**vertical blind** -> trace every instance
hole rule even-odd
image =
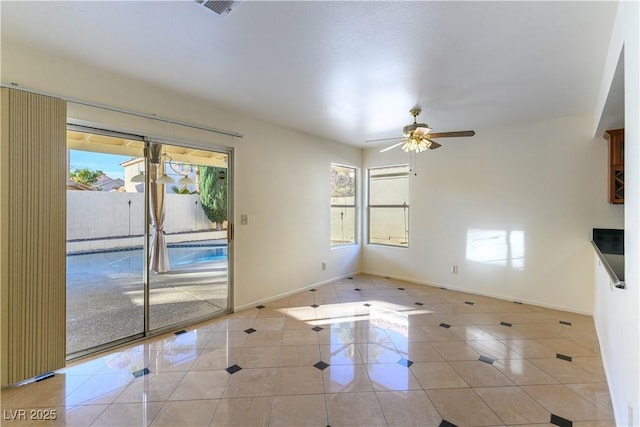
[[[65,364],[66,326],[66,233],[66,102],[60,99],[13,89],[2,88],[0,164],[0,289],[2,298],[1,329],[1,359],[2,387],[62,368]]]

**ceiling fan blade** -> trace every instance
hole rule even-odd
[[[398,140],[402,138],[403,137],[395,137],[391,138],[387,138],[370,140],[366,140],[365,143],[373,143],[387,141]]]
[[[405,142],[403,141],[400,142],[385,148],[379,151],[382,152],[380,153],[388,151],[398,146],[399,146]]]
[[[475,135],[475,131],[471,130],[467,131],[458,131],[448,132],[432,133],[428,134],[429,138],[433,138],[454,137],[468,137],[473,136]]]
[[[429,147],[428,148],[432,150],[435,149],[440,148],[442,145],[428,138],[427,139],[430,143]]]

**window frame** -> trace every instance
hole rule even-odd
[[[409,198],[410,194],[409,180],[410,178],[410,166],[407,162],[402,164],[389,165],[372,167],[367,169],[367,244],[406,249],[409,248],[410,220],[410,200],[405,201],[401,204],[371,204],[371,193],[372,171],[384,169],[399,168],[406,168],[407,186],[407,199]],[[402,209],[406,212],[405,237],[406,244],[372,242],[371,238],[372,216],[372,210],[376,209]],[[406,174],[396,174],[399,176],[403,176]]]
[[[330,168],[331,174],[333,174],[333,168],[336,167],[349,169],[353,170],[354,177],[353,192],[353,204],[334,204],[332,199],[333,191],[333,183],[331,180],[330,191],[330,225],[329,223],[330,231],[330,244],[331,248],[336,248],[348,246],[358,245],[358,193],[359,178],[358,180],[359,171],[356,166],[332,162]],[[332,210],[335,208],[352,208],[353,210],[354,221],[353,228],[353,241],[333,243],[335,242],[332,238],[333,225]]]

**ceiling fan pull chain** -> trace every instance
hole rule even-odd
[[[409,151],[409,164],[410,170],[409,172],[415,176],[417,176],[417,159],[416,152],[414,151]]]

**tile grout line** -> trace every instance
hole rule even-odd
[[[325,381],[324,370],[320,370],[320,374],[322,379],[323,389],[323,398],[325,411],[325,415],[327,424],[325,425],[330,426],[331,422],[329,414],[329,405],[327,399],[328,394],[327,391],[327,386]],[[317,347],[318,349],[319,361],[324,361],[321,346],[320,339],[318,336],[318,342]],[[315,292],[313,292],[314,302],[315,304]],[[324,369],[330,369],[329,365],[328,367]],[[335,292],[335,286],[334,289]]]
[[[508,426],[506,425],[510,425],[504,421],[502,417],[500,417],[488,403],[483,399],[481,395],[479,395],[475,389],[476,388],[471,387],[470,388],[473,392],[482,402],[501,422],[502,420],[503,425]],[[516,385],[514,384],[510,386],[503,386],[506,387],[512,387]]]

